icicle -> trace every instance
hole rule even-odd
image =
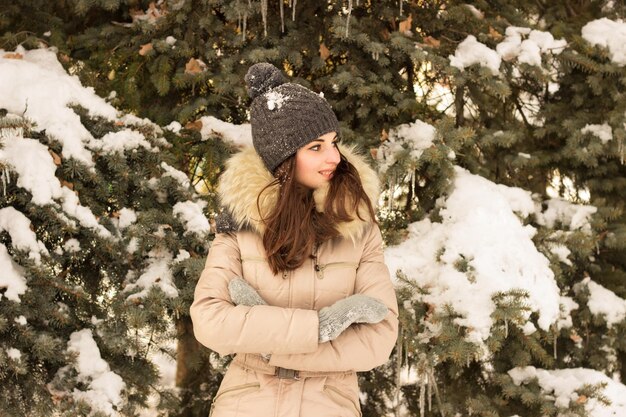
[[[395,186],[392,175],[391,177],[390,175],[389,182],[389,210],[390,212],[393,211],[394,203],[393,205],[394,193],[394,188]]]
[[[237,29],[241,31],[241,13],[240,2],[241,1],[237,0],[236,4],[237,14]]]
[[[252,0],[248,0],[248,8],[246,8],[243,18],[242,40],[243,41],[245,41],[246,37],[247,25],[248,11],[251,6],[252,6],[251,1]]]
[[[620,161],[623,166],[624,164],[624,149],[623,140],[621,136],[620,137],[618,141],[618,151],[620,154]]]
[[[264,29],[264,37],[267,37],[267,20],[268,4],[268,0],[261,0],[261,11]]]
[[[248,18],[247,11],[244,13],[243,22],[242,37],[242,41],[245,41],[246,37],[247,23],[247,16]]]
[[[8,170],[8,167],[5,166],[3,171],[1,175],[2,182],[3,188],[3,193],[6,198],[6,190],[7,186],[10,181],[10,174]]]
[[[348,14],[347,18],[346,27],[345,37],[347,38],[349,35],[350,19],[353,5],[352,0],[349,0],[348,10]]]
[[[553,333],[553,356],[556,361],[557,358],[557,333],[555,330]]]
[[[437,401],[438,406],[441,417],[445,417],[443,412],[441,400],[434,373],[434,365],[428,369],[429,375],[428,375],[431,386],[432,384],[432,388],[434,391],[435,397]]]
[[[433,407],[433,381],[430,380],[430,367],[428,367],[428,373],[426,376],[428,379],[428,410],[429,414],[432,411]]]
[[[295,17],[296,11],[297,0],[293,0],[292,11],[292,21],[296,22],[295,21]]]
[[[424,417],[425,413],[425,393],[426,383],[424,378],[421,378],[420,384],[419,405],[420,413],[420,417]]]
[[[284,28],[284,4],[283,0],[279,0],[280,7],[281,25],[281,33],[284,33],[285,29]]]
[[[403,0],[400,0],[400,16],[404,15],[403,14]]]
[[[505,318],[505,338],[508,338],[508,320],[509,319]]]

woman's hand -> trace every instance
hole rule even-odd
[[[388,312],[387,306],[381,301],[365,295],[356,294],[338,301],[331,306],[322,308],[319,312],[319,342],[321,343],[333,340],[338,336],[353,323],[377,323],[383,320],[386,316]]]
[[[228,287],[232,302],[236,305],[254,306],[259,305],[268,305],[251,285],[245,279],[238,277],[230,280]]]

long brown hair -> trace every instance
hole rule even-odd
[[[271,270],[275,275],[280,271],[287,271],[299,268],[312,253],[315,244],[339,236],[338,223],[354,220],[353,215],[365,221],[358,209],[361,202],[366,206],[370,220],[376,222],[374,208],[363,187],[357,169],[340,153],[340,161],[332,178],[322,212],[317,212],[312,190],[300,184],[295,180],[296,168],[296,158],[294,154],[282,163],[274,172],[275,180],[262,190],[257,198],[257,208],[261,214],[260,199],[264,191],[271,187],[280,186],[278,200],[272,211],[262,219],[265,226],[263,237],[263,243]]]

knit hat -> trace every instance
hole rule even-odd
[[[256,151],[263,161],[268,170],[272,172],[286,159],[292,155],[301,147],[321,136],[332,131],[339,132],[339,124],[336,116],[328,103],[324,98],[303,86],[287,82],[279,69],[268,63],[259,63],[250,67],[246,75],[245,79],[252,102],[250,109],[250,116],[253,144]]]

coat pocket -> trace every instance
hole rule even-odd
[[[334,269],[343,269],[347,268],[351,269],[356,270],[358,264],[353,262],[331,262],[333,263],[320,264],[315,267],[316,271],[316,275],[318,279],[324,279],[326,276],[326,271],[331,271]]]
[[[349,412],[357,417],[361,417],[362,415],[357,400],[353,399],[350,395],[339,388],[335,386],[329,384],[325,384],[323,390],[323,391],[331,400],[344,408]]]
[[[321,263],[315,266],[315,305],[321,308],[332,304],[340,299],[344,298],[354,293],[356,278],[356,271],[359,264],[352,262],[331,262],[329,263]]]
[[[217,394],[213,400],[211,406],[209,417],[211,417],[218,402],[226,399],[230,399],[254,392],[260,389],[260,382],[252,382],[250,383],[242,384],[227,388]]]

